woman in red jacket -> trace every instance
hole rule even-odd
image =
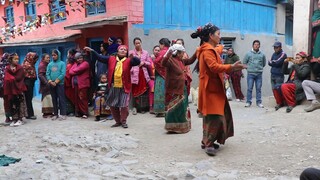
[[[167,51],[170,46],[170,42],[168,38],[163,38],[159,40],[160,51],[158,55],[155,59],[154,61],[155,73],[155,77],[154,96],[154,101],[153,110],[157,117],[164,117],[165,115],[165,82],[166,72],[166,68],[162,66],[162,60],[164,55]]]
[[[23,67],[19,64],[19,56],[15,53],[9,56],[9,65],[6,66],[6,69],[4,79],[4,94],[5,108],[5,112],[10,112],[10,116],[12,116],[12,122],[9,126],[19,126],[23,124],[22,118],[27,116],[27,111],[25,101],[24,93],[27,89],[25,85],[24,80],[25,79]]]
[[[90,86],[90,67],[88,62],[84,61],[84,57],[83,56],[80,52],[75,53],[76,64],[75,62],[69,71],[69,73],[72,77],[72,83],[73,87],[75,90],[75,112],[77,117],[81,117],[85,119],[89,118],[88,117],[88,90]]]
[[[112,127],[117,127],[121,126],[124,128],[128,128],[127,122],[127,118],[129,114],[129,103],[131,90],[132,86],[131,81],[131,75],[130,71],[133,66],[140,65],[140,59],[132,56],[128,57],[128,47],[124,45],[118,46],[118,53],[114,56],[104,56],[99,54],[89,47],[85,47],[84,50],[91,51],[97,56],[99,61],[103,62],[108,64],[108,82],[109,92],[107,96],[107,105],[110,107],[112,115],[116,122]]]
[[[66,111],[68,116],[74,116],[75,110],[74,103],[75,105],[75,91],[72,85],[72,78],[69,72],[70,72],[71,67],[75,64],[75,54],[77,53],[76,49],[71,48],[71,49],[68,50],[67,60],[66,69],[66,74],[64,80],[64,84],[66,99]]]

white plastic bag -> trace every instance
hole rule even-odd
[[[232,91],[230,85],[230,83],[228,79],[226,79],[225,82],[226,96],[229,101],[233,100],[232,99]]]

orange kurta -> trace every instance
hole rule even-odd
[[[220,55],[222,52],[223,46],[218,46],[214,48],[208,43],[204,43],[197,49],[197,58],[199,61],[199,91],[198,106],[198,110],[205,116],[209,114],[213,114],[220,115],[224,116],[225,111],[225,107],[229,107],[229,105],[225,106],[227,102],[228,103],[225,92],[223,72],[227,72],[231,71],[231,64],[226,65],[221,63]]]

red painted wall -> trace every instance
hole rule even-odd
[[[66,9],[69,13],[66,20],[64,21],[48,25],[45,25],[31,32],[28,32],[22,36],[16,36],[15,40],[11,37],[9,42],[19,42],[25,40],[34,40],[47,38],[52,37],[64,36],[69,35],[76,33],[82,33],[82,37],[76,40],[82,48],[86,43],[87,38],[99,37],[103,37],[105,39],[112,35],[113,36],[120,37],[124,38],[125,44],[128,44],[128,28],[130,28],[132,24],[139,23],[143,23],[143,0],[106,0],[106,13],[104,14],[86,17],[85,13],[85,9],[79,6],[74,8],[75,9],[79,8],[81,11],[80,13],[77,9],[74,13],[72,10],[73,8],[67,5]],[[64,30],[64,26],[72,25],[80,22],[84,22],[108,17],[114,16],[127,16],[129,21],[122,26],[108,25],[98,28],[90,28],[83,30]],[[25,20],[21,21],[20,16],[25,16],[25,8],[23,3],[21,3],[18,8],[17,3],[13,4],[14,12],[14,20],[16,25],[21,23],[25,24]],[[40,2],[44,4],[39,7],[36,7],[36,12],[39,16],[50,12],[48,4],[49,0],[37,0],[36,3]],[[6,5],[0,6],[0,15],[5,17],[5,9],[8,5],[8,2]],[[4,21],[0,19],[0,27],[4,27],[5,25]]]

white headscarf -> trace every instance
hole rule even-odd
[[[179,44],[175,44],[168,49],[170,49],[174,52],[171,54],[176,55],[177,53],[177,51],[181,51],[185,52],[185,48],[181,45]]]
[[[175,44],[171,46],[168,50],[164,56],[166,57],[169,51],[171,50],[173,52],[172,55],[176,55],[178,51],[180,51],[185,52],[185,48],[181,45],[179,44]]]

